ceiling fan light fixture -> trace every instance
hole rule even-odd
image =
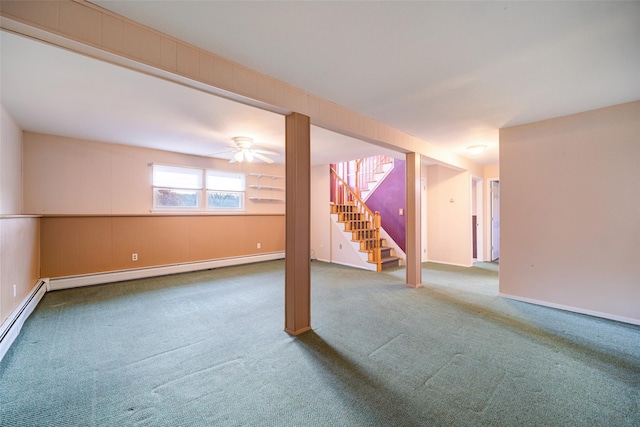
[[[246,137],[241,136],[237,137],[232,138],[236,144],[239,148],[243,150],[247,150],[251,147],[253,143],[253,139],[249,137]]]
[[[234,151],[231,151],[234,153],[229,163],[242,163],[243,161],[252,162],[258,160],[269,164],[275,161],[264,155],[278,155],[277,152],[253,148],[253,139],[249,137],[240,136],[232,138],[235,143]]]
[[[478,155],[482,153],[486,150],[487,146],[485,145],[483,145],[479,144],[481,145],[476,145],[468,146],[467,149],[468,152],[473,155]]]

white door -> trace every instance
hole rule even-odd
[[[500,257],[500,202],[499,204],[500,196],[500,190],[499,181],[491,181],[491,240],[492,244],[491,257],[491,261],[497,261]]]
[[[426,182],[426,178],[422,177],[421,180],[421,245],[422,251],[421,262],[428,262],[427,251],[427,205]]]

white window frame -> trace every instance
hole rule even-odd
[[[204,193],[206,209],[212,211],[245,211],[246,178],[245,174],[209,169],[205,170],[205,195]],[[210,206],[209,203],[209,197],[210,193],[235,194],[239,196],[239,206],[232,207]],[[210,177],[220,177],[224,179],[231,179],[235,181],[232,185],[228,187],[223,183],[211,182]]]
[[[153,211],[192,212],[212,211],[221,212],[240,212],[245,211],[246,185],[246,175],[242,173],[222,171],[218,170],[160,164],[152,164],[152,175]],[[196,199],[196,206],[159,206],[159,197],[158,193],[163,190],[167,190],[178,193],[186,191],[195,193]],[[239,196],[239,206],[228,207],[220,206],[209,206],[209,193],[235,194]],[[224,181],[216,183],[211,181],[210,177],[217,177],[237,179],[235,183],[231,182],[229,187]],[[169,176],[162,176],[163,172],[169,174],[177,174],[177,179],[173,179]],[[180,183],[179,174],[183,174],[188,178]]]
[[[153,210],[170,211],[197,211],[202,209],[203,177],[203,170],[199,168],[153,164],[152,171]],[[177,193],[188,191],[195,193],[196,199],[196,206],[158,206],[158,192],[163,190],[173,191]],[[174,174],[183,174],[187,177],[191,177],[193,182],[186,182],[173,181],[168,177],[159,176],[163,173]]]

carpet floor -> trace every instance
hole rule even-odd
[[[403,268],[377,273],[312,261],[312,331],[295,338],[284,333],[284,261],[268,262],[46,293],[0,365],[0,426],[557,426],[640,426],[640,327],[499,298],[497,265],[483,262],[469,269],[428,263],[423,265],[423,289],[405,288]]]

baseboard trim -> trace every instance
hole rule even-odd
[[[21,302],[18,306],[0,326],[0,361],[2,360],[15,340],[18,336],[25,322],[46,292],[48,287],[48,279],[39,279],[37,283],[32,290]]]
[[[281,259],[285,257],[285,252],[275,252],[249,256],[219,259],[197,262],[177,264],[139,269],[129,270],[124,270],[93,274],[51,278],[49,281],[48,291],[58,290],[102,284],[164,275],[202,270],[230,266]]]
[[[548,307],[597,317],[640,326],[640,319],[630,318],[592,310],[585,309],[577,307],[560,304],[529,298],[511,295],[500,292],[498,295],[505,298],[528,303],[544,306]]]

